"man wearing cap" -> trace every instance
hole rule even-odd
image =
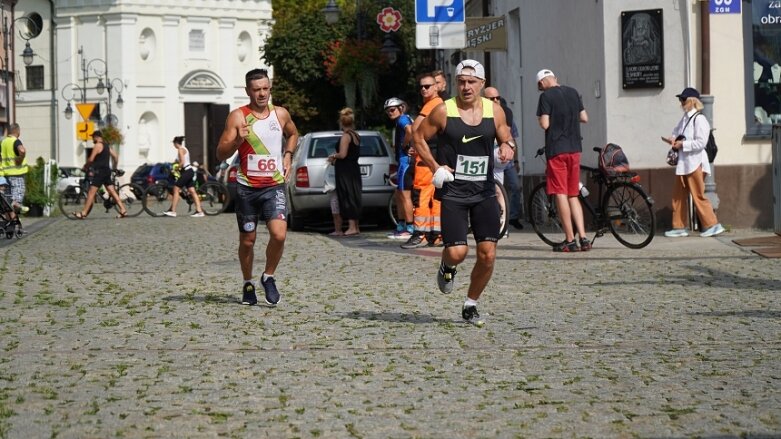
[[[114,186],[111,171],[111,160],[113,160],[115,168],[118,162],[118,154],[109,146],[104,144],[102,134],[98,129],[92,133],[93,143],[93,147],[89,159],[82,168],[90,177],[90,185],[83,210],[71,213],[76,219],[85,219],[91,210],[98,190],[103,185],[119,207],[119,213],[116,218],[123,218],[127,216],[127,211]]]
[[[471,274],[467,297],[462,308],[462,319],[479,326],[483,324],[477,309],[477,302],[492,275],[496,253],[496,244],[499,238],[499,210],[493,176],[495,140],[499,145],[499,160],[505,162],[511,161],[516,150],[500,104],[481,97],[481,92],[485,82],[485,72],[483,66],[475,60],[464,60],[456,68],[456,82],[457,96],[437,106],[414,132],[415,149],[434,174],[433,183],[440,191],[442,203],[442,233],[445,246],[437,276],[438,288],[445,294],[453,291],[457,265],[464,261],[468,252],[467,232],[470,227],[477,243],[476,261]],[[440,141],[436,159],[431,153],[426,140],[438,134]]]
[[[177,217],[176,208],[180,198],[180,189],[184,189],[188,191],[192,199],[195,203],[196,211],[190,216],[196,218],[205,216],[201,206],[200,198],[195,189],[195,169],[190,159],[190,154],[188,149],[183,144],[185,136],[177,136],[173,138],[172,143],[177,152],[177,160],[182,170],[180,176],[174,184],[177,189],[173,191],[171,208],[163,214],[170,217]]]
[[[547,161],[546,171],[547,195],[554,195],[559,216],[565,235],[565,241],[553,247],[554,252],[568,252],[587,251],[591,249],[591,243],[586,237],[582,208],[578,199],[580,176],[580,159],[582,148],[580,124],[588,122],[588,116],[584,108],[580,94],[573,88],[559,84],[553,72],[547,68],[538,72],[536,77],[538,88],[542,93],[539,98],[537,112],[539,124],[545,132],[545,149]],[[575,228],[580,238],[579,245],[574,236]]]

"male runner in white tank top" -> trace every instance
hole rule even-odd
[[[216,151],[218,160],[225,160],[238,150],[240,158],[240,167],[237,177],[236,213],[239,230],[239,245],[238,254],[243,277],[242,304],[253,305],[257,303],[253,273],[254,247],[258,220],[265,221],[269,234],[269,241],[267,245],[265,269],[260,279],[265,292],[266,303],[273,307],[280,301],[280,294],[275,284],[274,275],[283,253],[287,227],[286,215],[287,211],[284,183],[291,170],[292,156],[298,140],[297,129],[288,111],[284,108],[270,104],[271,94],[271,82],[265,69],[253,69],[245,75],[245,90],[250,100],[248,105],[232,110],[228,117]]]

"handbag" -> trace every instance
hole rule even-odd
[[[679,151],[675,149],[671,148],[668,152],[667,154],[666,161],[668,165],[673,166],[677,166],[677,165],[679,158]]]

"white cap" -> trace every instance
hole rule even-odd
[[[553,72],[549,69],[542,69],[537,73],[536,78],[536,82],[539,83],[543,78],[551,76],[555,76]]]
[[[472,76],[480,79],[485,80],[485,72],[484,68],[482,64],[475,60],[468,59],[462,61],[457,65],[456,72],[456,76]],[[466,71],[465,73],[463,69],[472,69]]]

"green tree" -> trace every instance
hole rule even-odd
[[[356,108],[359,127],[375,127],[388,124],[382,109],[382,103],[387,97],[396,96],[406,100],[414,107],[418,96],[415,86],[415,73],[433,69],[432,51],[418,51],[415,47],[414,3],[404,0],[350,0],[339,2],[342,14],[338,24],[327,25],[321,11],[327,0],[274,0],[274,28],[263,49],[264,59],[274,67],[274,101],[288,108],[302,132],[336,128],[337,111],[345,105],[344,86],[332,79],[327,70],[327,59],[333,52],[334,43],[348,44],[358,40],[357,13],[362,12],[364,26],[361,35],[361,46],[381,47],[385,36],[376,23],[376,16],[383,7],[390,6],[400,11],[403,16],[401,29],[392,34],[393,41],[401,50],[394,64],[384,63],[376,72],[377,78],[375,90],[365,90],[370,98]],[[357,4],[361,6],[361,11],[356,11]]]

